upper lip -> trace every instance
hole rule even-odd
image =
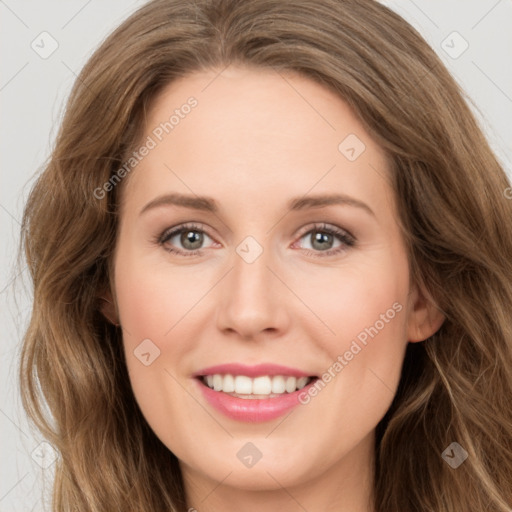
[[[194,373],[192,377],[199,377],[207,375],[222,374],[240,375],[247,376],[252,378],[260,376],[273,376],[280,375],[285,376],[308,377],[315,376],[310,373],[305,372],[299,369],[271,363],[263,363],[251,366],[239,363],[227,363],[213,366],[202,369]]]

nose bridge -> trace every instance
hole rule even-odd
[[[232,273],[232,279],[234,288],[233,293],[241,295],[242,297],[247,295],[256,299],[263,298],[258,295],[262,295],[262,291],[269,288],[269,278],[272,275],[268,269],[270,263],[271,255],[269,250],[264,250],[261,246],[261,251],[249,242],[242,242],[237,248],[234,260],[234,267]],[[267,299],[271,297],[267,296]]]
[[[264,247],[252,237],[247,237],[236,248],[236,253],[233,257],[233,265],[232,270],[226,278],[226,282],[222,288],[222,298],[220,302],[219,321],[219,327],[236,331],[244,337],[252,337],[263,331],[284,328],[284,306],[279,299],[278,281],[268,267],[272,267],[272,256],[270,248]]]
[[[268,268],[271,258],[270,248],[263,249],[263,246],[257,246],[255,240],[245,240],[237,247],[231,279],[231,295],[237,299],[236,304],[240,310],[246,308],[250,310],[263,312],[267,308],[272,300],[272,286],[271,282],[272,275]]]

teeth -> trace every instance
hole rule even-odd
[[[285,377],[281,376],[276,376],[272,378],[272,393],[274,393],[281,394],[285,392]]]
[[[285,384],[285,386],[286,392],[290,393],[295,391],[296,389],[297,379],[294,377],[287,377]]]
[[[254,394],[269,395],[272,391],[272,379],[268,376],[263,376],[255,378],[253,381],[252,392]]]
[[[298,379],[297,380],[297,389],[299,390],[303,388],[308,384],[309,378],[307,377],[302,377]]]
[[[241,375],[234,376],[229,374],[224,375],[216,374],[206,376],[202,378],[203,382],[213,390],[228,393],[233,393],[237,395],[261,395],[265,396],[278,394],[291,393],[303,388],[312,380],[310,377],[276,376],[261,376],[254,378]]]
[[[216,391],[220,391],[222,390],[223,382],[223,378],[221,375],[217,374],[216,373],[213,377],[213,389]]]
[[[236,391],[235,390],[235,381],[233,376],[231,375],[225,375],[222,384],[222,390],[227,393]]]
[[[251,378],[244,376],[236,376],[234,381],[235,389],[235,393],[240,394],[252,394],[253,383]],[[218,376],[222,379],[222,376]]]

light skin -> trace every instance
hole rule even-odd
[[[150,106],[144,139],[193,95],[199,103],[137,166],[125,183],[115,255],[115,309],[104,309],[106,317],[121,324],[131,384],[142,412],[157,436],[180,460],[189,505],[201,512],[243,510],[317,511],[370,512],[375,427],[387,411],[396,392],[407,343],[425,340],[439,328],[444,318],[410,279],[407,254],[398,225],[394,195],[389,183],[389,161],[346,104],[332,92],[300,75],[232,66],[226,69],[197,72],[169,85]],[[377,322],[396,302],[403,307],[308,404],[295,407],[288,416],[261,423],[249,423],[231,419],[209,406],[191,375],[206,366],[234,362],[252,365],[266,361],[300,369],[319,376],[347,351],[357,335]],[[219,207],[216,213],[167,204],[141,211],[158,196],[173,193],[212,198]],[[291,211],[288,204],[291,199],[341,193],[367,205],[373,213],[352,204],[337,204]],[[175,235],[162,245],[156,241],[163,231],[191,222],[200,225],[199,242]],[[355,134],[367,148],[352,162],[337,147],[350,134]],[[160,356],[146,367],[133,353],[145,338],[159,348]],[[250,264],[235,250],[250,235],[264,251]],[[249,469],[236,456],[247,442],[254,443],[263,457]],[[350,233],[356,240],[352,247],[314,225],[323,224]],[[199,246],[200,253],[190,256],[170,253],[166,247],[190,253]],[[314,234],[324,233],[324,242],[316,243]]]

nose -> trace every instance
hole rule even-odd
[[[257,340],[270,337],[277,337],[283,334],[289,326],[289,310],[288,306],[290,299],[286,293],[286,288],[276,274],[272,264],[272,258],[269,251],[265,250],[254,262],[248,262],[238,254],[234,255],[232,269],[225,278],[221,286],[217,314],[217,325],[220,330],[244,340]]]

